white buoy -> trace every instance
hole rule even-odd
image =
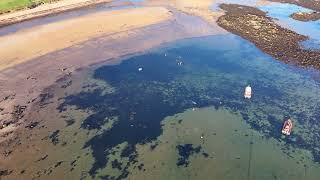
[[[250,99],[252,95],[252,88],[249,86],[248,85],[245,89],[244,96],[246,99]]]
[[[141,67],[139,68],[138,69],[139,72],[143,70],[143,68]]]

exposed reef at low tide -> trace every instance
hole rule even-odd
[[[284,28],[280,26],[276,23],[269,17],[267,17],[266,13],[256,8],[241,5],[233,4],[221,4],[221,8],[226,11],[226,14],[220,17],[217,22],[221,27],[250,41],[263,51],[279,60],[287,63],[294,64],[298,65],[302,67],[313,67],[320,70],[320,65],[319,61],[320,57],[320,52],[318,51],[307,50],[300,47],[299,43],[308,39],[308,37],[303,35],[298,34],[290,30]]]
[[[320,12],[313,12],[309,13],[305,12],[299,12],[291,14],[291,17],[296,20],[307,22],[308,21],[316,21],[320,19]]]

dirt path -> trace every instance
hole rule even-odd
[[[11,13],[0,15],[0,27],[6,26],[12,24],[32,19],[46,16],[50,15],[64,12],[89,6],[90,6],[113,1],[111,0],[60,0],[60,1],[53,3],[41,5],[35,8],[31,9],[22,10]]]

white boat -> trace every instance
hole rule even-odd
[[[248,85],[245,89],[244,96],[246,99],[250,99],[252,95],[252,88],[249,86]]]
[[[291,119],[289,119],[285,121],[283,125],[282,132],[284,134],[288,136],[290,135],[293,127],[293,124]]]

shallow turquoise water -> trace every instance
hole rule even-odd
[[[144,157],[136,149],[137,145],[145,145],[155,142],[164,132],[162,121],[169,116],[174,116],[189,109],[211,107],[215,109],[225,109],[231,113],[235,113],[238,121],[243,121],[247,124],[256,132],[268,139],[273,139],[287,145],[281,150],[285,153],[291,154],[291,158],[296,158],[292,153],[300,148],[311,153],[315,164],[320,161],[320,137],[318,133],[320,129],[320,112],[319,73],[312,70],[305,70],[284,64],[263,53],[249,42],[231,34],[200,38],[188,39],[164,45],[140,55],[126,58],[119,65],[105,66],[97,69],[94,74],[94,78],[105,82],[114,89],[107,94],[103,86],[66,97],[64,102],[57,108],[61,111],[66,111],[66,107],[73,105],[79,109],[93,111],[92,115],[87,117],[80,128],[90,130],[103,130],[84,145],[85,148],[91,148],[95,162],[89,172],[91,176],[96,176],[99,171],[111,163],[109,159],[113,157],[112,152],[117,151],[122,155],[118,160],[129,159],[129,163],[123,164],[120,168],[121,172],[117,178],[130,177],[130,169],[142,163],[138,161],[138,157]],[[292,117],[295,129],[290,137],[283,137],[280,132],[283,120],[288,117]],[[243,98],[244,87],[251,84],[253,91],[253,99],[248,101]],[[110,129],[103,131],[104,124],[114,122]],[[127,145],[122,149],[116,148],[123,143]],[[307,164],[302,160],[298,160],[302,167]],[[283,174],[284,179],[289,179],[289,175]],[[193,151],[191,147],[192,152],[197,151],[197,145]],[[189,145],[178,147],[186,147],[190,149]],[[320,177],[320,173],[314,176]],[[247,147],[247,143],[242,146]]]

